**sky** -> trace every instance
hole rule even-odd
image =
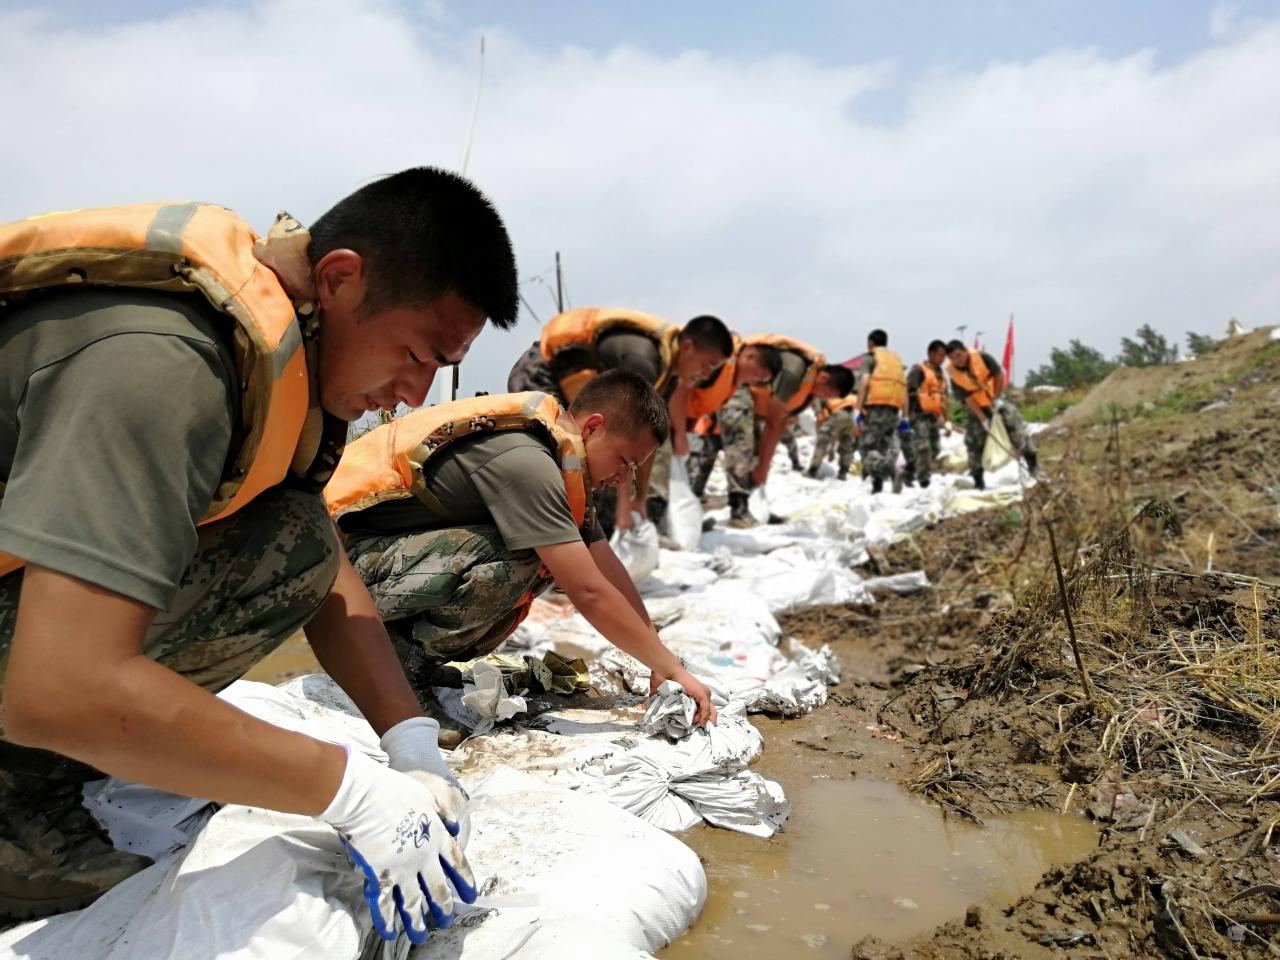
[[[462,393],[503,389],[508,368],[554,312],[554,256],[561,252],[569,304],[632,306],[676,321],[714,313],[742,332],[791,333],[842,360],[864,349],[867,331],[882,326],[907,360],[919,359],[928,340],[979,333],[998,354],[1010,314],[1017,318],[1017,379],[1073,337],[1114,354],[1122,337],[1147,322],[1181,343],[1189,330],[1219,335],[1232,315],[1250,327],[1280,321],[1280,2],[1029,0],[928,2],[533,2],[529,0],[127,0],[36,4],[0,2],[0,85],[8,116],[0,166],[0,222],[58,208],[192,198],[226,204],[264,231],[279,208],[307,221],[368,180],[416,164],[461,167],[478,87],[480,95],[466,173],[495,201],[513,236],[527,309],[514,332],[485,331],[462,368]]]

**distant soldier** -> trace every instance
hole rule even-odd
[[[906,419],[907,389],[904,364],[897,354],[887,349],[888,335],[883,329],[872,330],[868,338],[868,351],[863,357],[859,368],[861,381],[858,394],[859,422],[862,431],[860,441],[864,472],[871,478],[873,495],[882,492],[885,479],[892,479],[895,492],[901,488],[901,479],[896,470],[899,433],[910,431],[909,423]]]
[[[913,457],[907,462],[906,483],[917,481],[922,489],[930,485],[933,463],[940,454],[940,431],[947,420],[946,382],[942,367],[946,359],[946,344],[939,340],[933,340],[928,347],[926,360],[911,367],[907,377],[909,409],[912,431],[904,448],[913,449]]]
[[[959,340],[952,340],[946,346],[948,361],[947,370],[955,397],[965,404],[967,415],[965,438],[970,472],[977,490],[985,489],[983,455],[988,425],[992,416],[998,414],[1006,427],[1014,456],[1021,455],[1033,476],[1038,466],[1037,452],[1021,415],[1015,406],[1001,397],[1006,385],[1004,372],[994,357],[982,351],[969,349]]]
[[[828,459],[834,450],[837,457],[838,469],[837,480],[846,480],[855,454],[855,428],[854,418],[857,408],[857,397],[846,397],[833,400],[818,401],[814,406],[818,425],[815,451],[806,475],[816,479],[821,464]]]
[[[646,511],[656,523],[666,511],[668,475],[672,445],[680,456],[688,452],[685,403],[692,385],[706,378],[733,353],[733,338],[725,324],[714,316],[697,316],[680,327],[645,312],[611,307],[570,309],[545,323],[540,338],[515,364],[507,381],[511,392],[536,391],[549,393],[565,404],[571,403],[584,385],[605,371],[624,368],[641,376],[666,400],[672,421],[672,439],[638,469],[634,484],[599,491],[596,498],[602,527],[608,535],[615,527],[630,528],[632,511]]]

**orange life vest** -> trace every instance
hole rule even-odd
[[[907,403],[907,387],[904,364],[897,354],[884,348],[875,348],[873,352],[874,364],[865,401],[867,406],[880,406],[897,407],[905,410]]]
[[[540,391],[471,398],[420,409],[373,429],[348,445],[323,495],[335,521],[347,514],[363,510],[383,501],[415,497],[439,518],[450,519],[448,508],[426,487],[423,470],[428,462],[458,440],[476,435],[513,430],[535,432],[549,443],[562,475],[570,509],[576,524],[587,537],[596,524],[584,444],[577,426],[553,397]],[[508,637],[525,618],[534,600],[553,580],[544,565],[537,581],[518,601],[513,617],[505,623]]]
[[[628,332],[646,336],[653,341],[659,352],[661,373],[653,388],[659,393],[666,387],[674,372],[680,328],[654,315],[624,308],[594,307],[569,310],[554,317],[543,327],[540,342],[543,358],[550,363],[556,355],[567,349],[583,349],[593,354],[600,337],[609,332]],[[585,367],[561,378],[559,386],[567,401],[571,402],[586,383],[600,372],[601,364],[594,357]]]
[[[87,285],[142,288],[203,296],[234,323],[234,357],[242,389],[240,445],[231,452],[226,473],[200,523],[208,523],[230,515],[291,473],[304,473],[314,460],[323,416],[318,406],[312,408],[303,339],[293,303],[274,273],[255,258],[252,250],[259,236],[233,212],[217,205],[198,203],[157,203],[52,213],[0,226],[0,306],[17,301],[24,292]],[[0,575],[23,567],[21,559],[0,553]],[[303,442],[304,434],[317,443]]]
[[[695,422],[719,412],[735,391],[738,357],[745,343],[735,335],[734,340],[734,352],[708,379],[697,384],[690,392],[686,406],[686,414],[688,421]]]
[[[948,361],[947,371],[952,383],[974,399],[978,406],[987,410],[994,406],[994,401],[999,395],[994,378],[982,357],[980,351],[969,349],[969,367],[963,371]]]
[[[857,411],[858,401],[855,393],[845,397],[821,401],[823,405],[819,415],[819,422],[823,422],[836,412],[841,411]]]
[[[917,393],[919,407],[922,412],[938,417],[945,417],[946,404],[945,395],[945,385],[942,377],[929,362],[919,364],[923,374],[923,381]]]
[[[781,351],[788,351],[799,355],[809,363],[804,378],[799,388],[787,402],[787,415],[794,415],[803,409],[809,402],[819,373],[826,360],[822,353],[813,346],[793,338],[774,334],[762,334],[747,338],[746,344],[763,344],[772,346]],[[755,401],[756,415],[764,416],[774,392],[769,384],[751,386]]]

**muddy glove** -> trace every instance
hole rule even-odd
[[[348,747],[347,765],[337,794],[318,818],[336,827],[354,866],[364,875],[364,896],[369,905],[375,929],[384,940],[394,940],[401,931],[416,945],[428,938],[428,923],[444,929],[452,924],[455,895],[467,904],[476,901],[475,879],[455,836],[458,824],[444,822],[436,809],[436,793],[443,779],[431,773],[399,773]]]
[[[905,418],[901,418],[898,425],[897,430],[900,435],[910,435],[912,432],[912,428],[910,420]]]
[[[380,746],[387,753],[390,767],[402,773],[423,773],[435,775],[426,785],[431,789],[436,801],[436,811],[445,822],[458,825],[460,830],[452,831],[465,849],[470,834],[465,807],[468,796],[448,766],[438,746],[439,722],[427,717],[414,717],[396,724],[381,737]]]

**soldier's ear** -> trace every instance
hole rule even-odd
[[[580,429],[584,441],[605,428],[605,419],[602,413],[596,412],[591,414],[581,423]]]

